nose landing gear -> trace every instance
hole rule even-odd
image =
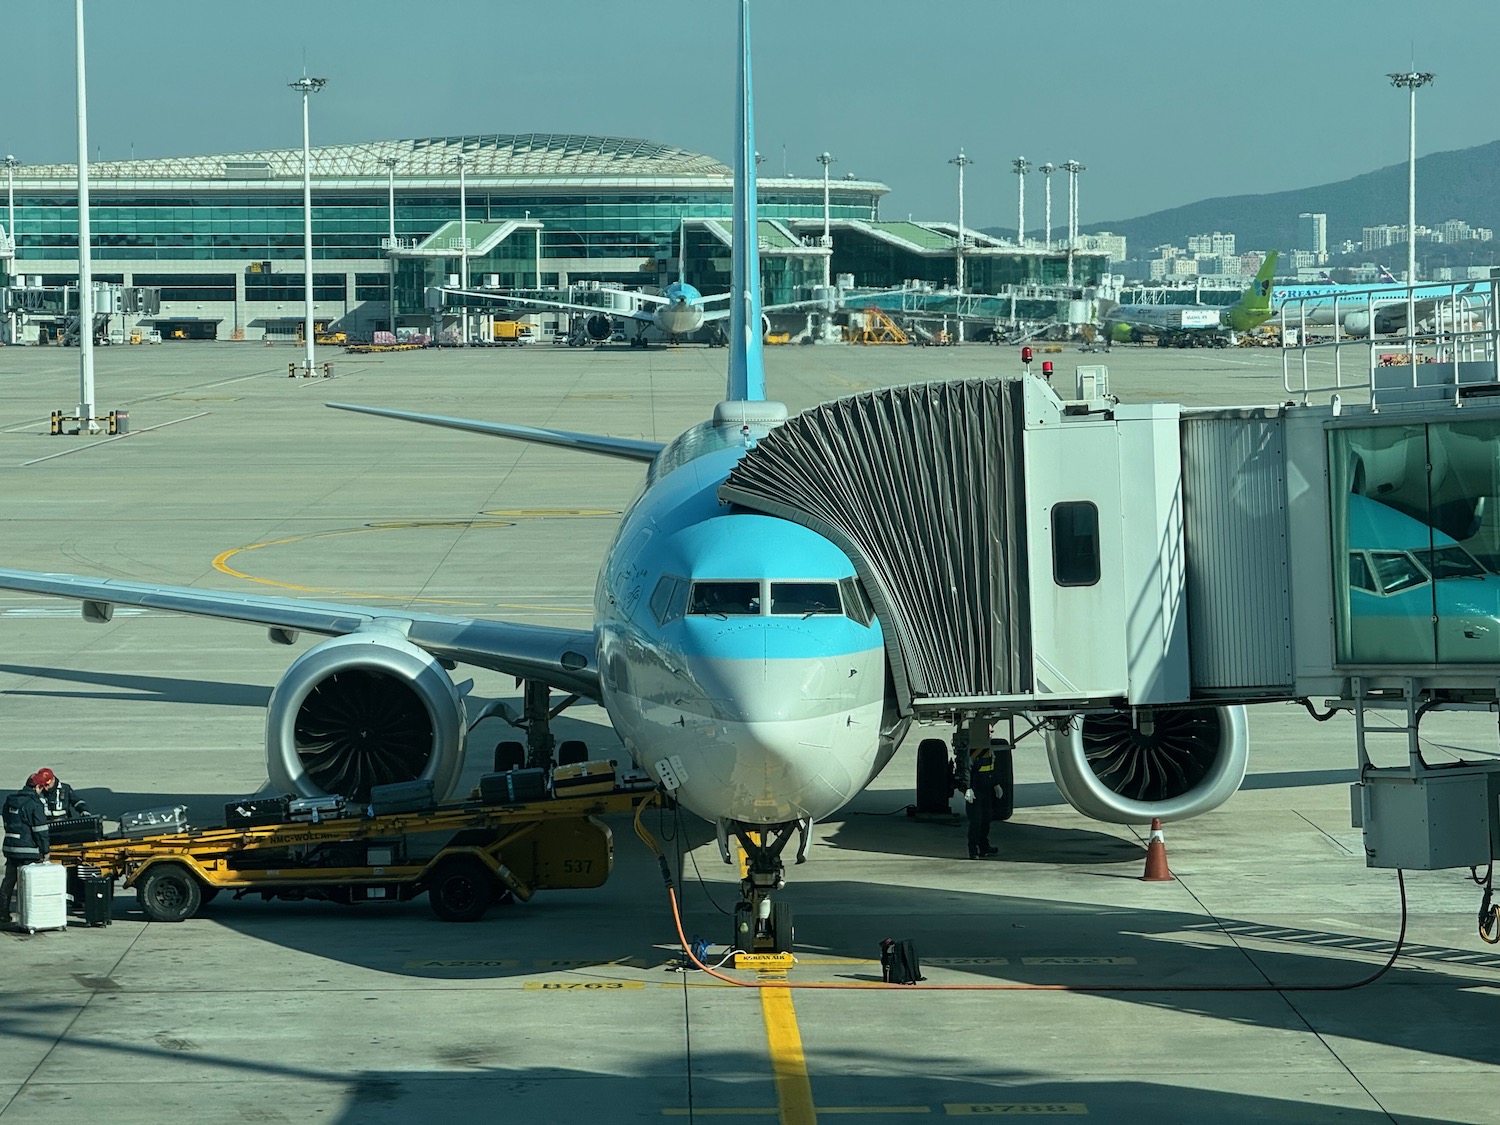
[[[751,826],[738,822],[720,822],[719,841],[721,855],[725,862],[733,862],[728,841],[732,834],[743,854],[740,900],[735,909],[733,947],[745,953],[791,953],[794,941],[793,913],[789,904],[772,901],[772,893],[784,887],[784,866],[782,854],[794,835],[798,840],[795,864],[805,861],[811,826],[809,819],[768,826]]]

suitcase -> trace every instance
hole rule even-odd
[[[49,838],[52,846],[97,841],[103,838],[103,817],[96,815],[80,815],[56,818],[49,821]]]
[[[345,797],[336,795],[293,799],[288,804],[288,818],[294,822],[310,822],[316,825],[324,820],[347,816]]]
[[[114,882],[95,866],[80,865],[69,869],[68,890],[76,909],[82,914],[85,925],[95,927],[112,924],[112,906]]]
[[[560,798],[610,793],[615,790],[617,779],[615,764],[609,760],[594,760],[571,765],[555,767],[552,773],[552,787],[555,796]]]
[[[926,979],[920,972],[919,960],[912,940],[908,939],[899,940],[888,938],[880,942],[880,960],[882,971],[882,978],[885,983],[905,985],[915,984]]]
[[[24,865],[20,868],[18,882],[18,927],[31,933],[47,929],[65,929],[67,925],[67,869],[61,864],[44,862]]]
[[[547,793],[546,771],[539,768],[515,769],[502,772],[482,775],[479,784],[481,800],[490,804],[517,804],[545,800]]]
[[[177,833],[187,831],[187,805],[157,807],[122,813],[119,820],[120,835],[127,837]]]
[[[415,781],[375,786],[370,789],[370,815],[379,816],[403,812],[427,810],[435,805],[434,786],[432,779],[423,779]]]
[[[225,825],[231,828],[241,828],[284,824],[289,821],[289,806],[292,799],[287,796],[261,796],[244,797],[225,805]]]

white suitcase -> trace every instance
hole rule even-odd
[[[38,930],[67,928],[67,903],[66,868],[60,864],[50,863],[27,864],[20,868],[18,884],[18,927],[33,934]]]

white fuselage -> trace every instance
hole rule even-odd
[[[706,819],[769,825],[828,816],[860,791],[889,760],[905,728],[886,701],[885,651],[880,626],[871,615],[838,611],[800,612],[785,591],[852,589],[854,570],[847,557],[826,539],[792,522],[732,509],[717,499],[717,488],[746,448],[739,429],[702,426],[690,431],[662,453],[641,496],[624,519],[600,577],[595,604],[603,703],[619,736],[638,764],[659,779],[670,771],[680,803]],[[745,591],[748,600],[725,613],[709,609],[703,598],[721,585]]]

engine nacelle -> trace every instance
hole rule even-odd
[[[1346,335],[1354,337],[1364,337],[1370,335],[1371,315],[1367,312],[1349,312],[1343,319],[1343,329]]]
[[[1142,824],[1158,817],[1165,821],[1179,821],[1213,810],[1231,797],[1242,783],[1248,763],[1248,736],[1245,708],[1204,706],[1155,710],[1146,708],[1100,715],[1072,716],[1064,730],[1047,732],[1049,762],[1055,782],[1067,802],[1086,816],[1109,823]]]
[[[590,339],[597,341],[602,341],[610,339],[614,331],[612,318],[602,313],[595,313],[588,316],[584,323],[585,330]]]
[[[462,768],[466,724],[464,703],[452,680],[434,658],[394,630],[372,628],[326,640],[299,656],[273,690],[267,711],[267,761],[272,790],[310,796],[338,794],[360,802],[368,799],[370,786],[430,778],[439,801],[450,795]]]

